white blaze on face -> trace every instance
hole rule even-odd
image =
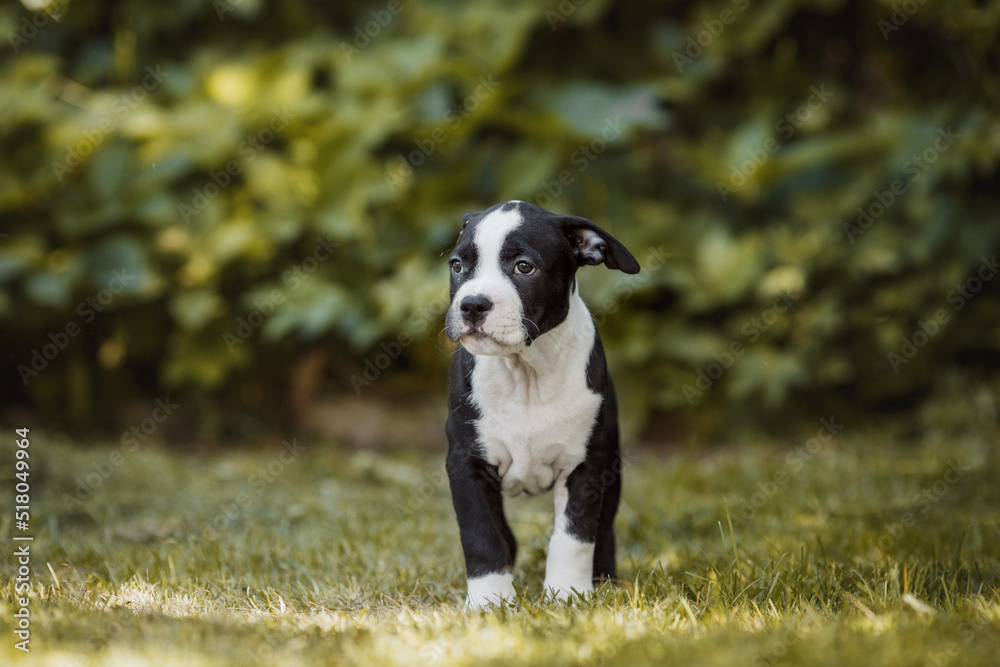
[[[526,333],[522,324],[523,310],[519,294],[513,283],[513,276],[500,265],[500,253],[506,237],[522,223],[522,217],[516,209],[506,210],[501,209],[489,214],[476,224],[473,240],[478,254],[472,278],[466,281],[455,295],[448,315],[457,330],[464,336],[460,342],[470,353],[491,355],[512,353],[523,347]],[[460,303],[466,296],[485,295],[493,304],[479,327],[481,334],[467,335],[474,331],[462,318]]]

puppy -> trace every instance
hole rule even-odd
[[[616,577],[613,522],[620,496],[620,456],[616,401],[601,342],[589,312],[580,295],[575,276],[578,266],[599,264],[633,274],[641,270],[637,261],[619,241],[587,219],[551,213],[525,202],[511,201],[463,217],[460,235],[451,260],[450,306],[446,318],[446,335],[460,346],[451,360],[447,470],[466,564],[468,608],[480,608],[514,599],[513,575],[516,541],[503,512],[502,496],[554,492],[555,520],[547,557],[544,588],[558,598],[593,590],[593,582]]]

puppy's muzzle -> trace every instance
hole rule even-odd
[[[466,296],[460,303],[460,310],[462,314],[462,319],[471,326],[474,327],[484,319],[493,306],[493,302],[486,296],[481,294]]]

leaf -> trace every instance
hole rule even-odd
[[[90,285],[96,289],[106,289],[112,284],[116,292],[129,293],[138,292],[150,294],[159,287],[159,278],[149,264],[146,249],[136,238],[124,235],[117,235],[108,239],[93,249],[87,261]]]
[[[558,156],[549,151],[542,150],[533,145],[522,145],[508,151],[498,170],[497,177],[497,187],[500,200],[527,198],[534,199],[542,189],[542,184],[551,179],[559,163]]]
[[[569,84],[559,89],[550,96],[546,96],[549,108],[559,114],[570,130],[587,137],[600,137],[609,142],[622,141],[629,130],[641,128],[665,128],[669,115],[660,106],[660,98],[654,85],[642,85],[617,88],[598,83],[588,82]]]
[[[275,341],[296,330],[306,339],[314,339],[335,329],[342,318],[349,315],[352,300],[347,292],[340,286],[322,281],[320,277],[311,277],[306,279],[298,289],[294,290],[289,289],[282,292],[285,302],[275,305],[274,313],[266,322],[263,329],[263,335],[266,340]]]
[[[170,300],[169,307],[172,316],[183,328],[194,331],[202,328],[211,320],[216,317],[224,307],[224,303],[218,294],[206,289],[199,289],[179,294]]]
[[[66,269],[59,271],[45,271],[28,277],[25,281],[25,291],[31,300],[38,304],[60,309],[70,305],[70,299],[78,282],[79,277],[82,273],[82,265],[75,257],[71,265]]]
[[[131,148],[126,142],[118,141],[98,151],[88,164],[86,174],[91,191],[101,200],[108,200],[116,196],[120,196],[128,169],[131,156]]]

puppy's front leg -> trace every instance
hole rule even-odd
[[[574,591],[580,593],[593,591],[593,571],[595,547],[602,499],[601,489],[595,478],[594,466],[586,460],[567,477],[558,481],[554,487],[555,521],[547,557],[544,588],[560,599],[567,599]]]
[[[495,468],[465,448],[453,448],[447,459],[447,469],[466,565],[468,593],[466,608],[482,608],[515,599],[512,573],[516,550],[516,542],[503,513],[500,480]]]

